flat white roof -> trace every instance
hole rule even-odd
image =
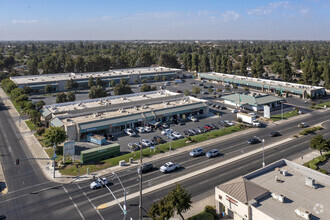
[[[284,195],[286,198],[283,203],[269,196],[251,205],[274,219],[299,219],[295,212],[296,209],[301,208],[308,211],[313,215],[312,219],[328,219],[330,215],[330,176],[323,174],[300,165],[284,159],[284,163],[278,163],[278,166],[274,166],[270,169],[266,167],[255,172],[257,174],[248,179],[253,182],[275,194],[280,195]],[[319,188],[315,189],[306,185],[305,180],[306,176],[315,179],[315,184]],[[289,174],[286,176],[280,174],[279,170],[285,170]],[[278,183],[275,179],[275,176],[282,181]]]
[[[266,84],[269,85],[269,84],[282,87],[290,87],[294,88],[310,90],[317,89],[322,89],[323,87],[318,86],[314,86],[302,84],[293,83],[280,81],[264,79],[250,77],[237,75],[228,74],[222,73],[212,72],[208,72],[206,73],[201,73],[203,74],[207,74],[217,76],[223,78],[228,78],[238,80],[248,81],[262,84]]]
[[[77,73],[65,73],[53,74],[35,75],[21,76],[11,77],[11,79],[17,84],[41,83],[63,81],[71,79],[88,79],[91,75],[95,78],[100,77],[127,76],[134,74],[146,74],[159,73],[168,72],[183,71],[180,69],[161,67],[142,67],[140,68],[117,69],[112,70],[99,72]]]
[[[79,110],[98,107],[107,106],[111,107],[113,105],[117,104],[121,104],[139,101],[141,105],[144,104],[143,101],[168,97],[170,99],[181,94],[177,93],[166,90],[159,90],[157,91],[145,92],[139,93],[135,93],[126,95],[114,96],[105,97],[103,98],[91,99],[80,101],[62,103],[50,105],[45,106],[49,111],[57,115],[63,113],[69,112],[70,111]]]
[[[180,99],[176,99],[176,100],[159,103],[145,105],[136,107],[132,107],[126,108],[107,111],[105,111],[101,113],[96,113],[84,115],[76,117],[70,117],[69,124],[73,121],[79,124],[79,123],[92,122],[99,120],[114,118],[122,116],[127,116],[138,113],[142,113],[147,112],[163,109],[175,107],[187,105],[195,103],[205,102],[204,100],[196,99],[193,97],[181,97]],[[65,119],[61,121],[65,124],[67,122]]]

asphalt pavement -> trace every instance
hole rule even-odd
[[[89,186],[91,180],[66,184],[53,183],[44,178],[40,169],[33,160],[28,160],[18,166],[14,164],[15,158],[28,158],[32,157],[16,129],[10,116],[7,111],[0,111],[0,118],[2,126],[0,128],[0,152],[9,192],[0,199],[0,211],[10,219],[112,219],[123,218],[119,206],[115,206],[97,211],[95,207],[113,200],[107,189],[91,190]],[[311,125],[319,123],[328,119],[328,111],[313,111],[309,117],[299,118],[282,123],[273,124],[249,134],[240,135],[235,138],[230,139],[204,147],[204,152],[217,147],[223,155],[210,159],[203,157],[192,158],[185,152],[170,157],[165,153],[163,158],[153,163],[156,168],[170,160],[179,164],[183,167],[176,172],[164,175],[156,169],[143,177],[143,189],[166,182],[170,179],[186,175],[196,170],[208,167],[220,161],[224,161],[262,147],[261,144],[249,145],[245,142],[253,135],[266,140],[265,145],[293,136],[301,130],[296,127],[299,122],[304,121]],[[261,167],[261,153],[241,159],[218,169],[211,170],[202,175],[189,178],[181,182],[194,197],[215,189],[216,185]],[[308,149],[308,143],[312,135],[296,139],[265,152],[265,162],[268,164],[279,159],[297,154],[297,152]],[[128,195],[138,191],[138,178],[135,166],[116,173],[126,188]],[[161,189],[144,195],[144,208],[148,210],[151,204],[166,194],[174,186],[168,185]],[[123,191],[118,181],[114,176],[107,175],[112,184],[110,188],[118,198],[123,197]],[[137,218],[138,210],[136,206],[128,206],[129,217]],[[280,137],[269,138],[269,131],[277,130],[284,134]],[[128,205],[137,204],[137,198],[128,201]],[[329,133],[328,129],[320,132]]]

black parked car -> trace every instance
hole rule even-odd
[[[152,170],[153,168],[153,164],[151,163],[144,163],[146,164],[142,164],[142,172],[147,172]],[[138,168],[138,173],[140,173],[141,169],[140,165]]]
[[[246,142],[249,144],[256,144],[262,142],[260,140],[254,137],[250,139]]]
[[[154,136],[152,140],[153,143],[156,143],[153,145],[165,143],[166,142],[162,137],[158,136]]]

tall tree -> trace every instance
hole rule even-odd
[[[210,62],[208,57],[207,54],[203,54],[202,57],[200,65],[200,71],[203,72],[209,72],[210,70]]]
[[[241,58],[240,69],[240,73],[244,76],[246,76],[248,72],[247,69],[247,59],[245,55],[244,54]]]
[[[324,139],[322,135],[318,134],[313,138],[311,139],[310,146],[312,149],[317,150],[320,152],[321,156],[323,155],[322,152],[326,152],[330,150],[329,142],[328,142]]]
[[[326,62],[324,64],[323,72],[322,76],[324,81],[324,86],[326,89],[330,89],[330,77],[329,64],[330,63]]]
[[[80,73],[85,72],[85,61],[83,57],[81,56],[77,56],[75,60],[74,59],[75,68],[74,66],[75,72],[76,72]]]
[[[89,89],[90,88],[94,86],[95,86],[95,82],[93,77],[91,75],[89,78],[88,85]]]
[[[171,203],[174,207],[178,215],[180,215],[183,220],[184,218],[182,214],[191,208],[192,201],[191,198],[191,194],[189,194],[181,184],[176,184],[176,187],[171,191],[169,195],[169,199]]]
[[[232,61],[230,58],[227,60],[227,72],[230,74],[232,74],[233,70],[233,66]]]
[[[67,137],[66,132],[62,129],[64,128],[58,127],[49,127],[51,128],[47,129],[43,135],[43,137],[44,141],[47,146],[51,146],[54,144],[57,146],[65,141]]]
[[[199,70],[199,57],[197,53],[195,51],[192,56],[192,65],[191,70],[194,71],[198,72]]]
[[[281,70],[281,77],[283,81],[287,82],[291,82],[292,80],[292,70],[290,62],[289,63],[288,59],[284,59]]]
[[[180,64],[179,64],[176,56],[168,53],[162,53],[159,60],[159,65],[166,67],[173,68],[180,68]]]
[[[221,72],[221,68],[222,64],[221,66],[222,59],[221,55],[218,55],[216,58],[216,67],[215,71],[219,73]]]
[[[38,70],[38,66],[36,61],[34,60],[29,60],[27,63],[28,75],[35,75],[39,74]]]
[[[184,59],[183,61],[185,68],[187,71],[191,70],[192,66],[192,57],[190,53],[185,53],[184,55]]]
[[[227,69],[228,71],[227,66],[227,56],[223,55],[221,61],[221,73],[227,73]]]

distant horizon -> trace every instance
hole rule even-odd
[[[256,39],[277,41],[285,40],[290,41],[330,41],[330,0],[253,0],[249,1],[239,0],[226,1],[222,0],[206,0],[202,2],[198,0],[173,0],[161,1],[145,0],[141,1],[129,0],[116,1],[112,0],[96,0],[92,2],[85,0],[73,0],[67,1],[63,0],[51,1],[35,0],[31,1],[21,0],[2,0],[0,11],[0,41],[99,41],[125,41],[162,39],[167,40],[250,40]]]
[[[302,42],[306,41],[311,42],[318,42],[320,41],[325,42],[330,41],[330,39],[326,40],[306,40],[300,39],[302,40],[296,39],[280,39],[276,40],[264,39],[217,39],[168,39],[141,39],[127,40],[123,39],[119,40],[113,39],[115,40],[87,40],[77,39],[75,40],[0,40],[0,42],[112,42],[110,41],[119,42],[128,42],[141,41],[139,42],[148,41],[176,41],[190,41],[188,42],[199,41],[237,41],[235,42],[241,41],[245,42],[250,41],[261,42],[268,41],[277,42],[281,41],[286,42],[297,42],[301,41]]]

